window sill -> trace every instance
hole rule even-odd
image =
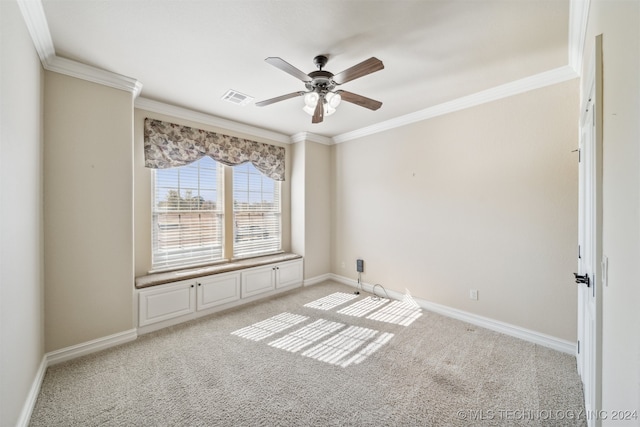
[[[269,255],[250,258],[234,259],[228,262],[221,263],[204,267],[200,267],[163,272],[153,273],[135,278],[135,288],[140,289],[163,284],[173,282],[222,273],[235,271],[273,263],[287,261],[300,258],[302,256],[292,253],[280,253],[273,255]]]
[[[195,264],[186,266],[162,268],[152,269],[148,271],[148,275],[152,275],[162,273],[169,273],[182,271],[194,269],[207,268],[227,263],[231,260],[227,259],[222,259],[217,261],[204,264]]]

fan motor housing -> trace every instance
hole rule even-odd
[[[330,91],[336,88],[336,84],[333,80],[333,74],[327,71],[321,70],[313,71],[307,75],[313,80],[305,85],[308,90],[316,91],[320,90],[325,91]]]

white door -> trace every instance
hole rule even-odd
[[[601,398],[602,310],[602,282],[601,278],[602,242],[602,117],[601,55],[601,37],[598,37],[590,75],[588,80],[591,90],[582,107],[580,129],[579,168],[579,245],[578,272],[576,276],[578,291],[578,350],[577,361],[579,373],[583,382],[585,398],[585,406],[589,426],[598,425],[600,421],[594,416],[601,408]]]

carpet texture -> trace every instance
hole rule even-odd
[[[330,281],[141,336],[136,341],[48,368],[31,419],[30,426],[463,426],[524,425],[529,426],[586,425],[581,383],[577,374],[575,357],[420,309],[407,302],[379,301],[367,294],[352,297],[354,289]]]

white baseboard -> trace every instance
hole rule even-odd
[[[321,275],[310,278],[303,281],[303,286],[309,286],[314,285],[333,278],[333,276],[330,272],[325,274]]]
[[[83,343],[47,353],[43,355],[42,360],[37,371],[15,427],[27,427],[29,423],[46,371],[48,367],[65,361],[105,349],[137,339],[137,332],[135,328],[130,330],[125,331]]]
[[[42,358],[41,362],[35,376],[19,417],[15,427],[28,427],[32,413],[46,372],[47,366],[47,357],[45,353]]]
[[[47,367],[85,355],[135,340],[139,334],[136,328],[54,351],[44,355],[29,392],[16,427],[27,427],[29,423]],[[456,319],[481,327],[495,331],[572,355],[576,355],[576,344],[565,340],[513,325],[467,312],[417,298],[411,298],[423,309]],[[358,282],[353,279],[331,273],[318,276],[304,280],[303,286],[311,286],[329,279],[353,287],[358,287]],[[401,293],[390,290],[385,290],[389,298],[401,300],[406,296]],[[373,293],[375,286],[362,282],[362,286],[365,291]],[[377,295],[385,296],[381,289],[377,288]]]
[[[135,340],[137,337],[137,330],[134,329],[129,330],[107,336],[82,343],[47,353],[45,356],[47,360],[47,366],[51,366],[56,364],[82,356]]]
[[[576,343],[510,324],[449,307],[418,298],[412,297],[413,300],[423,309],[472,324],[481,327],[498,332],[569,354],[576,355]],[[357,287],[358,283],[356,280],[334,274],[330,274],[330,279],[349,286]],[[393,299],[402,300],[405,296],[404,294],[390,290],[386,290],[389,297]],[[373,293],[373,285],[362,283],[363,288],[365,291]],[[378,296],[385,296],[379,287],[376,290]]]

